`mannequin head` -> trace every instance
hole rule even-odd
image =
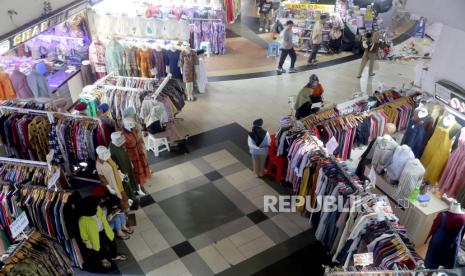
[[[96,149],[96,154],[97,152],[98,158],[99,160],[105,162],[109,160],[111,156],[111,154],[107,147],[102,146],[98,146]]]
[[[125,139],[121,132],[117,131],[118,132],[114,132],[111,134],[111,138],[112,144],[118,147],[120,147],[125,143]]]
[[[384,129],[384,135],[391,135],[395,133],[396,131],[396,126],[394,124],[390,123],[386,124],[386,125]]]

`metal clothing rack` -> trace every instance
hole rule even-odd
[[[430,275],[433,273],[445,273],[448,275],[460,275],[458,274],[451,274],[455,271],[446,269],[427,269],[403,270],[372,270],[350,271],[333,271],[332,272],[330,268],[326,268],[325,273],[326,276],[339,276],[362,275],[388,275],[399,276],[422,275]]]
[[[76,114],[59,112],[49,111],[38,110],[21,108],[14,107],[8,106],[0,106],[0,110],[4,110],[23,114],[31,114],[47,116],[50,118],[56,116],[56,115],[61,116],[74,118],[79,119],[87,119],[97,121],[100,123],[100,119],[98,118],[87,116]]]
[[[402,238],[397,232],[395,228],[393,227],[392,222],[388,221],[387,222],[390,229],[394,234],[397,239],[398,239],[400,243],[405,249],[407,254],[408,254],[412,261],[415,265],[416,266],[418,266],[417,261],[416,263],[415,259],[410,250],[407,246],[402,239]]]
[[[9,164],[15,164],[26,165],[36,167],[44,167],[44,168],[48,167],[48,164],[45,162],[35,161],[31,160],[27,160],[12,158],[0,157],[0,163]]]

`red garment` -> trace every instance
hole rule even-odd
[[[136,180],[137,184],[143,185],[148,177],[150,177],[150,171],[145,153],[145,149],[144,147],[137,138],[136,131],[134,127],[130,133],[124,128],[122,132],[126,140],[124,146],[130,158],[133,165]]]
[[[320,96],[323,94],[324,90],[321,84],[320,83],[315,87],[310,89],[312,89],[312,94],[310,95],[311,97]]]
[[[225,0],[224,5],[225,3],[226,13],[227,22],[230,23],[234,22],[235,17],[234,14],[234,9],[233,0]]]
[[[447,211],[446,228],[448,230],[454,231],[457,230],[461,229],[464,224],[465,226],[465,214],[458,214]],[[434,233],[440,225],[441,223],[441,213],[439,213],[435,219],[433,223],[433,225],[431,229],[431,233]]]

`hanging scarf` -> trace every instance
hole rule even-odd
[[[249,132],[249,135],[256,145],[256,146],[260,147],[260,146],[264,139],[267,133],[263,128],[258,126],[254,126],[252,129],[252,132]]]

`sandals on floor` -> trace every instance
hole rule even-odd
[[[127,240],[131,237],[128,235],[127,235],[123,237],[117,235],[118,238],[122,240]]]
[[[127,260],[127,256],[123,255],[119,255],[116,257],[111,259],[114,261],[125,261]]]
[[[133,234],[134,232],[134,230],[130,229],[124,230],[123,228],[123,232],[124,232],[128,234]]]

